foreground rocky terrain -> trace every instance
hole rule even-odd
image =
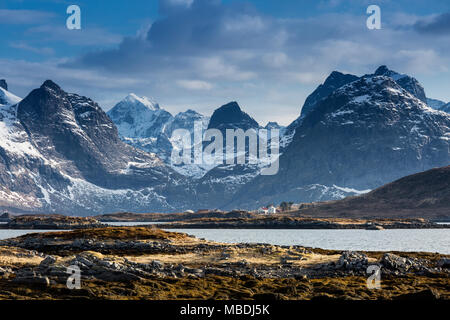
[[[113,227],[35,234],[0,241],[0,299],[70,299],[74,298],[101,299],[313,299],[321,298],[350,299],[450,299],[450,256],[428,253],[345,252],[308,248],[300,246],[277,246],[265,244],[226,244],[207,241],[180,233],[166,232],[156,228],[138,227]],[[366,270],[369,265],[378,265],[381,269],[381,289],[368,289],[366,285]],[[81,271],[81,288],[72,290],[67,288],[67,266],[78,266]]]

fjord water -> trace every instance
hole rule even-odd
[[[219,242],[232,243],[242,242],[249,243],[268,243],[278,245],[299,245],[309,247],[337,250],[380,251],[395,251],[436,252],[444,254],[450,254],[450,229],[386,229],[388,230],[334,229],[244,229],[167,229],[167,231],[183,232],[193,235],[197,237]]]
[[[347,230],[337,229],[257,229],[166,229],[167,231],[182,232],[209,240],[228,243],[268,243],[278,245],[299,245],[309,247],[337,250],[378,251],[410,251],[436,252],[444,254],[450,254],[450,229],[404,229],[370,230],[351,229]],[[59,231],[61,230],[22,230],[0,229],[0,240],[15,237],[29,233]],[[124,222],[119,223],[107,223],[111,225],[132,226],[150,224],[154,223]]]
[[[0,229],[0,240],[17,237],[27,234],[34,233],[51,232],[68,231],[66,230],[50,230],[26,229]]]

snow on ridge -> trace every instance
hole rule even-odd
[[[151,110],[156,111],[154,110],[160,109],[159,105],[153,98],[149,98],[145,96],[140,97],[133,93],[130,93],[129,95],[122,100],[122,102],[130,103],[134,103],[138,102]]]
[[[3,105],[7,105],[5,106],[12,105],[13,105],[18,103],[23,99],[19,97],[0,87],[0,106]]]
[[[358,195],[364,194],[369,192],[373,190],[369,189],[365,190],[359,190],[352,188],[344,187],[340,187],[333,184],[333,187],[339,190],[350,193],[354,193]]]

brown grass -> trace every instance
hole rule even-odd
[[[388,300],[405,298],[406,297],[419,299],[436,296],[442,299],[450,299],[448,288],[450,284],[450,278],[443,276],[434,278],[414,276],[408,277],[384,277],[381,282],[381,290],[367,289],[365,277],[350,276],[341,278],[301,279],[257,279],[247,276],[239,279],[227,277],[212,276],[200,279],[192,279],[186,278],[176,279],[172,278],[144,280],[139,282],[119,282],[111,283],[100,281],[82,281],[82,290],[68,290],[64,284],[58,284],[48,287],[19,285],[0,279],[0,299],[76,299],[137,300],[141,299],[152,300],[203,299],[242,299],[246,300],[259,299],[271,299],[308,300],[318,298],[364,300],[384,299]]]
[[[17,238],[20,239],[32,238],[51,239],[61,239],[65,240],[80,239],[109,240],[182,240],[190,238],[186,234],[182,233],[164,231],[160,229],[149,227],[105,227],[107,228],[85,229],[81,229],[70,231],[54,232],[50,232],[34,234],[28,234]]]

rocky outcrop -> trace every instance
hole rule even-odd
[[[338,269],[353,270],[366,270],[368,265],[368,259],[367,255],[364,254],[359,252],[351,251],[345,251],[340,257],[336,265],[337,270]]]
[[[312,229],[363,229],[372,230],[395,229],[418,229],[449,228],[449,225],[433,223],[423,219],[394,219],[372,220],[370,221],[354,219],[355,220],[316,218],[302,218],[294,216],[286,217],[277,217],[276,215],[268,216],[262,216],[254,215],[247,217],[222,217],[189,219],[167,223],[158,224],[157,226],[164,229],[178,228],[197,229],[195,228],[218,229]]]
[[[7,83],[5,79],[0,79],[0,88],[4,88],[3,89],[8,91],[8,87]]]
[[[103,224],[97,220],[93,218],[77,217],[71,217],[60,215],[23,215],[14,217],[7,223],[3,225],[0,225],[1,228],[6,229],[34,229],[57,230],[73,229],[86,228],[95,228],[106,227],[107,225]]]
[[[392,253],[385,253],[381,259],[381,263],[384,268],[391,271],[404,273],[414,271],[418,272],[421,271],[430,271],[428,267],[426,262],[422,260],[406,257],[402,257]]]

